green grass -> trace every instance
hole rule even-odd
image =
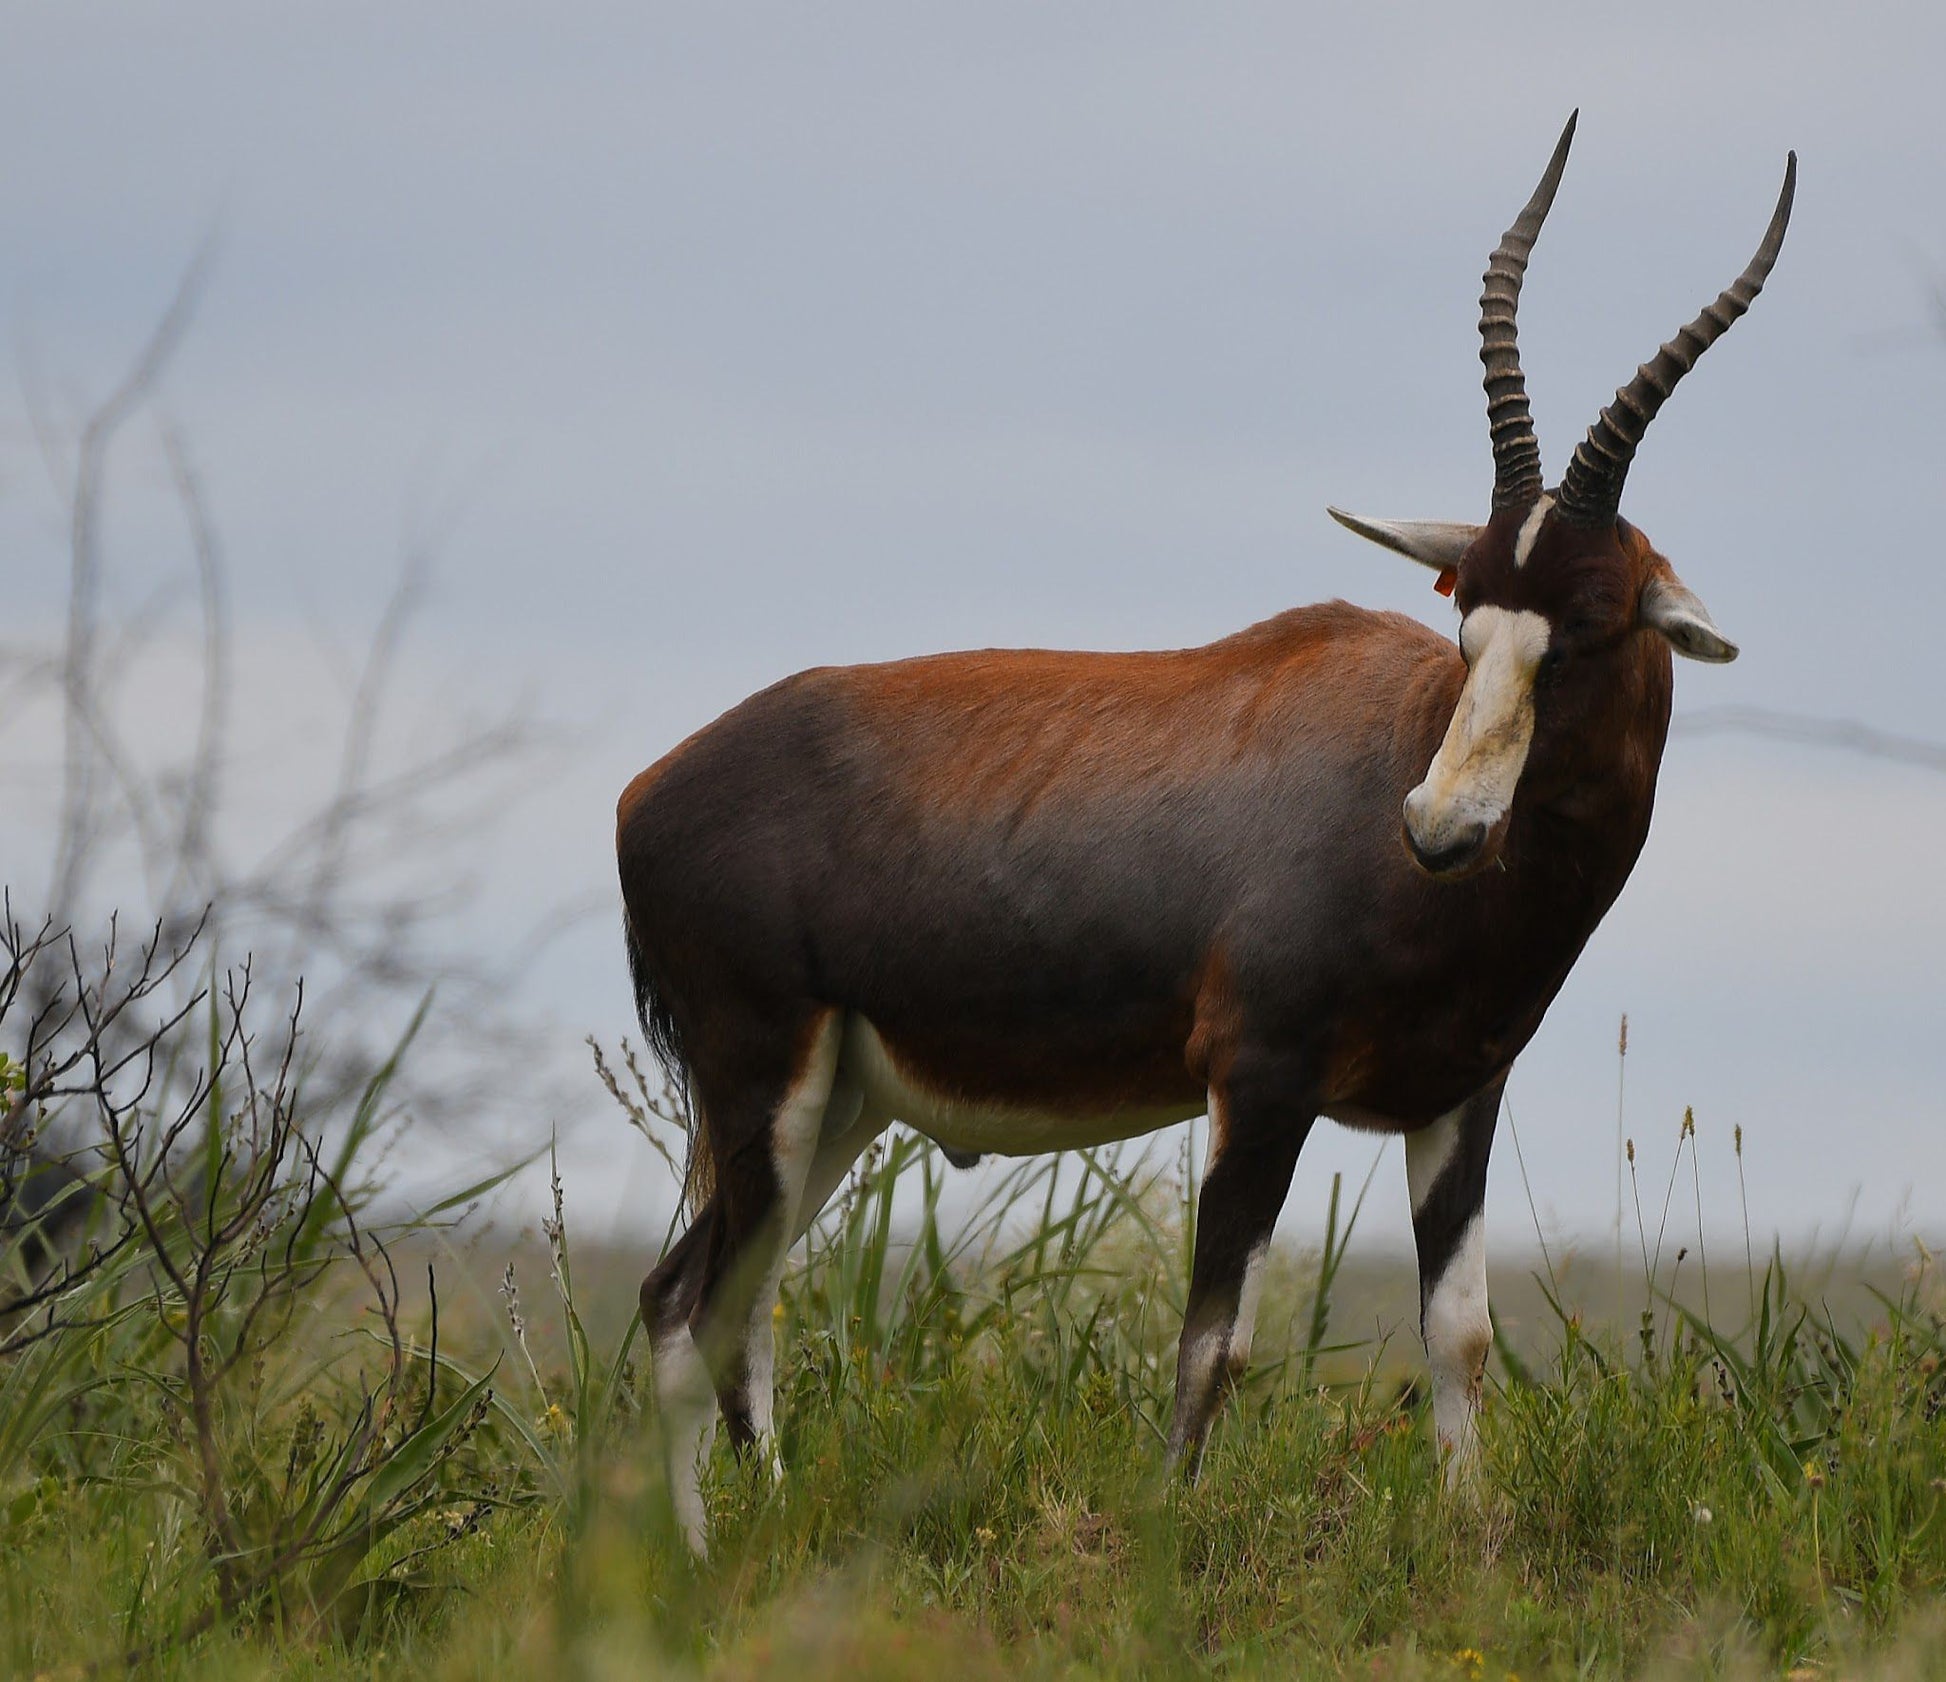
[[[1946,1337],[1925,1258],[1830,1312],[1782,1268],[1713,1273],[1714,1321],[1646,1271],[1634,1284],[1648,1318],[1585,1322],[1569,1299],[1612,1300],[1608,1272],[1543,1267],[1525,1289],[1520,1335],[1495,1358],[1476,1490],[1443,1492],[1419,1391],[1416,1337],[1347,1345],[1339,1328],[1372,1323],[1344,1249],[1357,1198],[1342,1196],[1320,1262],[1285,1258],[1264,1304],[1258,1364],[1222,1420],[1195,1488],[1159,1480],[1186,1255],[1184,1171],[1026,1163],[962,1229],[937,1219],[945,1169],[920,1141],[894,1135],[835,1204],[786,1284],[780,1339],[781,1486],[719,1450],[706,1483],[715,1549],[698,1567],[670,1529],[642,1360],[621,1306],[637,1269],[591,1256],[578,1283],[558,1203],[545,1249],[523,1251],[514,1282],[524,1338],[512,1339],[493,1240],[402,1236],[394,1255],[437,1259],[445,1314],[435,1363],[423,1307],[387,1432],[388,1458],[359,1488],[366,1531],[335,1530],[330,1570],[227,1564],[212,1549],[195,1432],[185,1424],[167,1294],[122,1293],[116,1312],[60,1344],[59,1385],[35,1389],[0,1496],[0,1666],[23,1675],[124,1667],[162,1676],[911,1676],[1512,1676],[1946,1673]],[[327,1271],[221,1391],[215,1436],[237,1533],[272,1535],[384,1376],[360,1273]],[[23,1385],[32,1351],[0,1365],[0,1406]]]

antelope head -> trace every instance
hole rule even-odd
[[[1422,781],[1404,800],[1404,838],[1412,857],[1430,875],[1453,879],[1483,868],[1497,857],[1537,730],[1564,729],[1596,713],[1621,657],[1646,634],[1691,659],[1727,663],[1738,651],[1669,564],[1618,512],[1626,474],[1648,424],[1695,360],[1743,314],[1762,287],[1781,247],[1793,202],[1796,160],[1791,153],[1777,206],[1758,251],[1740,277],[1618,391],[1581,442],[1560,485],[1547,491],[1517,347],[1516,311],[1528,258],[1559,185],[1576,125],[1571,116],[1534,195],[1493,253],[1484,279],[1480,327],[1495,475],[1491,517],[1486,524],[1372,520],[1330,510],[1350,530],[1438,571],[1440,593],[1452,595],[1461,615],[1459,643],[1467,674],[1445,736]]]

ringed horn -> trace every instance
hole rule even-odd
[[[1578,118],[1578,109],[1568,120],[1542,178],[1530,200],[1491,255],[1484,277],[1480,319],[1481,351],[1495,474],[1492,508],[1525,507],[1543,490],[1541,459],[1516,343],[1518,298],[1531,252],[1560,185]]]

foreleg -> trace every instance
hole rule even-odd
[[[1277,1101],[1270,1092],[1234,1079],[1211,1089],[1209,1155],[1199,1201],[1189,1294],[1179,1352],[1175,1410],[1168,1450],[1168,1464],[1195,1478],[1204,1442],[1224,1388],[1240,1376],[1247,1363],[1262,1275],[1275,1222],[1285,1200],[1299,1153],[1314,1119],[1309,1113]]]
[[[1434,1418],[1449,1487],[1460,1482],[1472,1468],[1477,1450],[1476,1420],[1492,1332],[1488,1301],[1484,1223],[1484,1203],[1489,1156],[1505,1079],[1504,1073],[1474,1097],[1421,1131],[1406,1135],[1406,1162],[1420,1281],[1422,1332],[1431,1368]]]

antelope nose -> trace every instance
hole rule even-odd
[[[1403,832],[1410,853],[1421,868],[1434,877],[1450,876],[1463,871],[1478,858],[1488,839],[1491,826],[1476,819],[1452,816],[1436,817],[1428,810],[1431,802],[1421,787],[1409,793],[1404,806]]]

